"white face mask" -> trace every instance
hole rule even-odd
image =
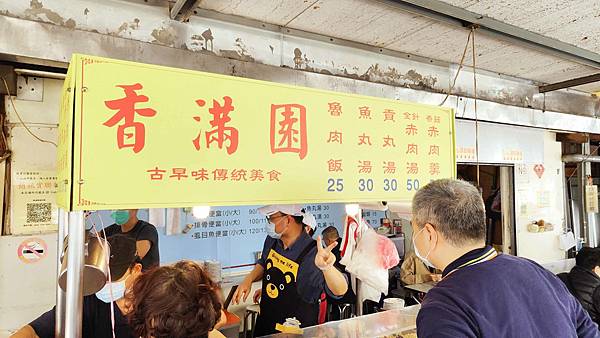
[[[269,236],[275,239],[280,239],[285,229],[280,233],[277,233],[275,229],[276,228],[276,224],[272,222],[269,221],[266,226],[266,231],[268,235]],[[278,223],[283,218],[285,218],[285,216],[282,216],[281,219],[278,219]]]
[[[414,235],[412,240],[413,242],[413,246],[415,251],[415,255],[424,262],[427,266],[432,268],[436,268],[428,259],[432,249],[431,246],[425,257],[424,257],[420,254],[415,241],[416,237],[422,233],[425,229],[425,227],[424,227],[415,235]]]
[[[269,236],[275,239],[280,239],[281,237],[281,233],[277,233],[275,229],[275,224],[271,222],[268,222],[266,226],[266,231],[268,235]]]
[[[124,297],[126,288],[125,283],[129,276],[122,281],[110,283],[107,282],[101,290],[96,293],[97,298],[106,303],[111,303],[111,301],[115,301]]]

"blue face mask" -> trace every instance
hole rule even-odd
[[[111,303],[111,301],[115,301],[124,297],[125,293],[125,282],[128,277],[124,280],[119,282],[107,283],[105,285],[101,290],[96,293],[97,298],[106,303]],[[112,293],[111,291],[112,288]]]
[[[127,210],[117,210],[111,213],[111,217],[115,222],[118,225],[122,225],[126,223],[129,219],[129,211]]]

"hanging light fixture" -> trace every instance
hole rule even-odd
[[[192,214],[195,218],[200,219],[204,219],[208,217],[210,213],[210,206],[197,206],[192,208]]]
[[[354,216],[358,215],[359,211],[360,213],[360,208],[359,204],[347,204],[346,203],[345,208],[347,215]]]

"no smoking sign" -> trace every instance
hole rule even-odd
[[[35,263],[43,259],[47,254],[47,245],[45,241],[41,239],[37,238],[30,238],[23,241],[19,246],[17,251],[19,259],[26,264]]]

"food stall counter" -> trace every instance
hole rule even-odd
[[[416,320],[420,305],[416,305],[399,309],[395,309],[339,321],[333,321],[320,325],[304,328],[302,335],[298,334],[281,333],[265,336],[274,338],[295,337],[340,338],[349,338],[372,337],[382,338],[403,337],[416,337]]]

